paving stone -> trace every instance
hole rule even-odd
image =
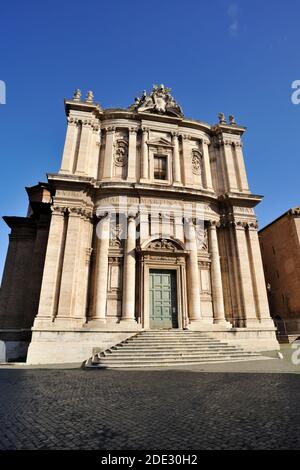
[[[0,399],[2,405],[0,409],[0,449],[102,449],[106,450],[127,449],[137,450],[232,449],[300,449],[300,374],[230,373],[212,373],[177,370],[150,371],[82,370],[14,370],[6,369],[0,371]]]

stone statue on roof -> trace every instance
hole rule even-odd
[[[166,87],[163,84],[159,85],[154,85],[149,96],[145,90],[140,98],[135,98],[135,103],[128,108],[130,110],[140,112],[145,112],[161,114],[165,114],[178,117],[183,117],[183,113],[181,107],[177,104],[175,100],[171,94],[171,89]]]

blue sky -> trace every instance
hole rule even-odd
[[[56,172],[59,168],[65,133],[64,98],[71,97],[75,88],[92,89],[96,99],[104,107],[114,106],[127,107],[143,89],[149,90],[153,83],[163,83],[172,89],[175,99],[182,105],[185,115],[211,123],[216,123],[218,112],[235,115],[236,122],[248,127],[244,140],[244,151],[251,191],[266,196],[256,210],[261,227],[291,207],[300,204],[299,187],[300,107],[291,103],[291,83],[300,78],[299,20],[300,14],[300,1],[242,1],[158,0],[146,1],[136,0],[36,1],[10,1],[1,4],[0,49],[0,80],[5,81],[7,89],[7,103],[0,106],[1,137],[0,142],[1,171],[0,176],[0,215],[26,215],[27,196],[23,188],[46,180],[46,172]],[[0,221],[0,275],[2,270],[8,242],[8,227]]]

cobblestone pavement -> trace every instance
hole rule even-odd
[[[126,449],[130,450],[249,449],[300,449],[300,374],[212,373],[176,370],[161,371],[65,370],[20,370],[2,369],[0,373],[0,449],[102,449],[109,450]]]

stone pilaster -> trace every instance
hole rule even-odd
[[[39,326],[53,321],[57,313],[61,275],[64,252],[66,227],[65,212],[65,208],[54,206],[52,210],[52,214],[48,240],[41,290],[38,313],[36,317],[34,325]]]
[[[190,322],[201,321],[200,291],[200,281],[198,261],[198,254],[196,237],[195,228],[193,222],[191,218],[185,219],[186,227],[186,246],[190,253],[187,259],[187,285],[188,307],[188,311]]]
[[[105,148],[104,159],[103,172],[102,179],[105,180],[109,180],[112,178],[113,174],[113,150],[115,135],[115,127],[111,126],[113,127],[110,127],[106,128],[106,139]]]
[[[237,179],[236,168],[234,162],[232,143],[230,140],[225,139],[221,142],[224,157],[225,169],[225,177],[226,185],[225,190],[227,191],[238,192],[238,184]]]
[[[88,166],[88,160],[90,156],[90,151],[92,136],[92,124],[90,120],[83,120],[82,123],[82,127],[79,147],[76,167],[75,174],[82,175],[86,175]]]
[[[122,310],[122,314],[121,321],[136,323],[135,316],[135,297],[136,275],[136,255],[135,251],[136,247],[136,226],[135,215],[130,214],[128,218],[128,225],[127,238],[125,247],[124,260],[124,268],[123,289]]]
[[[135,128],[130,128],[129,131],[129,143],[128,154],[127,175],[127,180],[130,181],[136,181],[136,164],[137,142],[137,129]]]
[[[74,207],[67,210],[69,211],[64,253],[61,279],[59,300],[57,314],[55,321],[62,325],[71,322],[76,325],[76,320],[79,320],[77,313],[78,309],[78,306],[76,302],[76,296],[78,273],[80,265],[81,230],[82,232],[81,215],[82,213],[80,208]],[[82,323],[82,317],[80,314],[80,324]]]
[[[90,259],[92,251],[93,222],[92,213],[87,211],[82,211],[81,220],[81,234],[79,244],[79,250],[77,270],[76,289],[76,297],[74,309],[74,317],[83,319],[82,320],[84,324],[87,320],[87,306],[88,300],[87,295],[90,273]]]
[[[141,156],[141,181],[147,181],[149,177],[149,164],[148,145],[147,146],[148,135],[149,129],[144,127],[142,129]]]
[[[256,326],[260,325],[259,324],[256,311],[256,307],[254,298],[253,281],[251,272],[249,256],[246,236],[245,229],[246,224],[239,222],[235,224],[236,245],[239,269],[243,312],[247,327]]]
[[[94,125],[93,128],[92,136],[91,149],[91,154],[89,160],[89,166],[88,175],[92,177],[97,180],[98,178],[99,165],[100,157],[101,135],[101,132],[99,128],[99,125]]]
[[[214,323],[220,324],[226,326],[231,326],[229,322],[226,322],[224,304],[223,286],[222,281],[221,271],[219,250],[217,234],[217,222],[211,221],[208,227],[209,245],[209,249],[211,257],[211,275],[212,295],[213,305],[214,319]]]
[[[212,179],[209,153],[208,144],[209,146],[209,142],[207,139],[203,139],[202,142],[203,158],[205,177],[205,188],[208,190],[213,191]]]
[[[68,123],[65,142],[62,159],[61,167],[58,173],[67,174],[72,174],[74,169],[76,149],[77,149],[78,137],[80,137],[81,125],[78,121],[78,119],[72,117],[68,117]]]
[[[94,290],[94,305],[92,319],[101,323],[105,323],[106,319],[107,291],[108,269],[109,240],[110,236],[110,217],[106,215],[99,223],[97,227],[97,239],[96,262]]]
[[[192,169],[191,150],[189,144],[189,142],[191,138],[189,135],[184,134],[182,137],[183,158],[184,182],[184,186],[189,186],[189,187],[193,186],[193,176]]]
[[[248,229],[248,237],[250,248],[251,254],[252,268],[254,273],[255,285],[254,293],[259,317],[260,321],[267,326],[272,326],[274,325],[270,315],[267,293],[262,261],[260,248],[256,224],[251,224],[250,222]]]
[[[176,185],[182,185],[181,178],[180,158],[179,147],[178,137],[178,133],[174,132],[173,134],[172,132],[173,155],[173,180]]]
[[[140,242],[142,243],[148,239],[150,235],[149,219],[149,215],[146,207],[142,209],[141,208],[139,212],[140,224]]]
[[[184,231],[182,214],[175,214],[174,217],[174,234],[175,238],[183,242],[184,242]]]
[[[235,150],[237,164],[238,168],[240,184],[240,190],[243,192],[250,193],[249,188],[247,176],[245,166],[244,159],[242,151],[242,146],[241,142],[235,142],[234,146]]]

